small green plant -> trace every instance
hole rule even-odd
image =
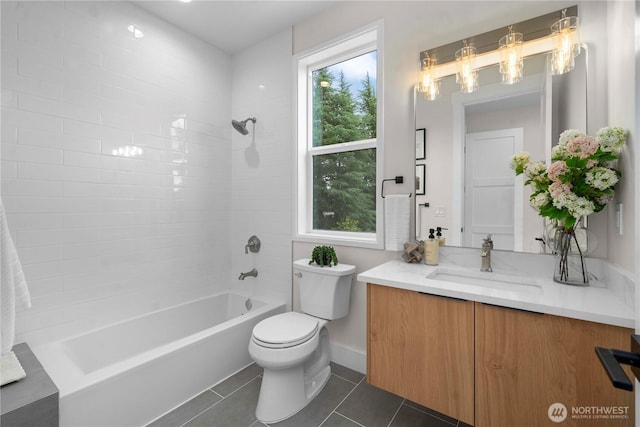
[[[309,264],[315,263],[322,267],[325,266],[338,265],[338,260],[337,256],[333,247],[329,246],[316,246],[313,250],[311,255],[311,259]]]

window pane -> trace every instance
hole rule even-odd
[[[361,150],[314,156],[313,161],[313,228],[320,230],[335,230],[365,232],[376,232],[376,149]]]
[[[312,75],[313,141],[313,147],[376,138],[376,66],[377,52],[373,51],[333,65],[313,71]]]

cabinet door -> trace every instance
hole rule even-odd
[[[595,346],[625,349],[630,347],[630,329],[550,315],[533,313],[476,303],[476,427],[545,426],[561,425],[582,427],[634,426],[634,393],[615,389],[611,384],[594,350]],[[555,405],[549,414],[551,404],[564,404],[566,419],[559,423],[564,411],[563,406]],[[554,423],[550,417],[555,417]]]
[[[368,284],[368,310],[367,379],[369,383],[437,411],[473,425],[474,378],[473,327],[474,302],[458,300],[372,284]]]

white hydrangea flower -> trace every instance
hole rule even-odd
[[[552,148],[552,160],[560,160],[565,159],[568,155],[565,144],[561,144],[563,145],[557,145]]]
[[[618,182],[618,177],[616,173],[612,170],[608,168],[602,167],[595,167],[587,172],[585,176],[585,182],[591,186],[597,189],[602,190],[612,187]]]
[[[530,204],[534,209],[538,210],[543,206],[547,205],[548,204],[550,200],[549,195],[547,192],[542,192],[535,195],[532,195],[530,199]]]
[[[559,194],[555,197],[552,196],[552,202],[555,207],[559,209],[567,208],[568,209],[570,205],[574,203],[577,198],[575,194],[571,192],[565,193],[564,192]]]
[[[596,135],[596,138],[600,145],[601,150],[607,152],[611,152],[617,154],[621,151],[627,136],[626,131],[621,128],[617,127],[604,127],[599,130]]]
[[[530,162],[530,155],[528,152],[522,151],[514,154],[514,155],[511,162],[511,166],[514,170],[519,166],[523,166],[523,167],[528,163]]]
[[[574,201],[567,207],[571,215],[575,218],[580,218],[592,214],[595,210],[595,204],[591,201],[583,197],[576,197]]]
[[[533,179],[541,175],[546,171],[546,167],[544,163],[537,161],[535,162],[529,162],[526,166],[524,170],[525,175],[530,179]]]
[[[566,145],[566,143],[576,138],[577,137],[582,137],[586,135],[581,131],[577,129],[569,129],[564,131],[560,134],[559,141],[559,145],[562,146]]]

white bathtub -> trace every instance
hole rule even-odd
[[[32,349],[60,390],[60,425],[84,427],[94,426],[109,427],[142,426],[153,420],[251,363],[247,348],[253,327],[262,319],[285,311],[285,305],[252,300],[253,307],[248,311],[245,307],[246,297],[233,294],[218,294],[133,318],[69,338]]]

